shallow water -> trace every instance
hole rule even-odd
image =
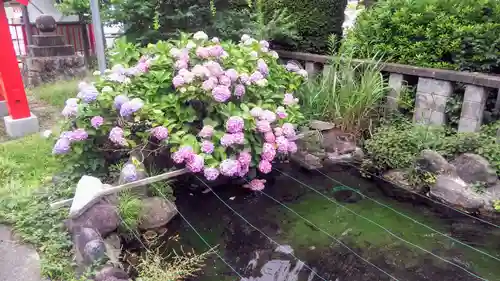
[[[177,233],[184,248],[193,248],[200,252],[209,249],[201,237],[211,246],[218,246],[218,252],[229,266],[213,255],[198,276],[190,279],[202,281],[245,280],[259,281],[366,280],[454,280],[500,280],[500,241],[497,235],[474,235],[488,233],[498,233],[498,230],[454,212],[443,213],[432,206],[414,202],[399,202],[382,194],[376,184],[347,171],[330,172],[329,176],[341,184],[335,182],[316,172],[308,172],[290,167],[279,168],[289,176],[278,173],[275,182],[268,185],[263,193],[251,192],[238,186],[225,186],[216,188],[214,193],[205,193],[185,188],[177,188],[176,193],[178,208],[196,230],[200,236],[179,216],[169,226],[169,235]],[[346,191],[345,185],[365,195],[338,202],[339,194],[359,194]],[[446,235],[455,237],[458,241],[453,240],[412,221],[417,221]],[[483,253],[458,243],[464,240]],[[461,233],[456,230],[469,227],[469,232]],[[387,206],[382,206],[368,198],[372,198]],[[402,216],[394,211],[403,213],[412,219]]]

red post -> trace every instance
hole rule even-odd
[[[88,24],[87,26],[89,37],[90,44],[91,48],[91,53],[94,54],[95,54],[95,38],[94,36],[92,24]]]
[[[13,119],[17,119],[26,118],[31,116],[21,75],[9,28],[7,17],[3,5],[0,9],[0,46],[2,46],[2,50],[0,53],[0,67],[1,79],[3,80],[4,90],[5,91],[4,96],[7,102],[9,114]],[[23,0],[17,2],[28,2]]]

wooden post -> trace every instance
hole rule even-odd
[[[4,7],[0,7],[0,46],[2,46],[2,50],[0,53],[0,71],[2,78],[5,91],[4,96],[7,102],[9,114],[14,120],[30,117],[30,113],[23,82],[12,40],[10,33],[7,17]],[[27,0],[19,0],[20,3],[26,5]]]

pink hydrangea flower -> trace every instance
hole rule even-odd
[[[255,118],[260,118],[261,115],[263,111],[262,108],[258,107],[254,107],[250,112],[251,116],[253,116]]]
[[[226,86],[230,86],[231,84],[231,80],[228,76],[224,75],[221,75],[218,79],[220,84]]]
[[[246,151],[242,151],[239,155],[238,160],[240,164],[242,167],[249,166],[251,162],[251,158],[252,158],[250,153]]]
[[[179,164],[189,159],[194,155],[193,148],[190,146],[181,146],[178,151],[174,152],[172,155],[172,159],[173,159],[175,163]]]
[[[232,82],[235,82],[238,78],[238,72],[234,69],[229,69],[225,71],[225,75],[230,78]]]
[[[179,75],[178,75],[174,77],[172,81],[175,88],[177,88],[183,85],[184,85],[185,82],[183,77]]]
[[[284,135],[283,134],[283,129],[280,127],[275,127],[274,129],[274,133],[276,137]]]
[[[200,58],[205,59],[209,57],[210,56],[209,49],[204,47],[198,47],[196,50],[196,55]]]
[[[220,57],[223,54],[224,50],[221,45],[215,45],[210,47],[209,48],[209,52],[210,56],[216,57]]]
[[[205,167],[204,170],[204,175],[207,180],[212,181],[217,179],[219,175],[219,170],[217,168]]]
[[[226,122],[226,128],[227,132],[232,133],[237,133],[242,131],[244,127],[244,119],[239,116],[230,116]]]
[[[257,63],[257,67],[259,71],[264,77],[268,76],[269,72],[269,71],[268,67],[266,63],[263,59],[259,59]]]
[[[278,107],[276,111],[276,115],[281,119],[285,119],[288,115],[286,112],[285,108],[281,106],[279,107]]]
[[[191,71],[195,76],[200,77],[206,77],[210,76],[210,71],[205,67],[201,65],[197,64],[198,65],[195,65]]]
[[[214,144],[211,142],[206,140],[202,142],[201,147],[201,151],[207,154],[212,154],[214,150]]]
[[[244,134],[243,132],[238,132],[240,133],[234,133],[232,134],[233,142],[234,144],[238,144],[243,145],[245,143],[245,139]]]
[[[216,86],[212,91],[212,95],[215,100],[219,102],[225,102],[231,97],[231,93],[228,87],[226,86],[218,85],[220,86]]]
[[[201,155],[193,154],[195,155],[191,155],[187,160],[186,166],[190,171],[194,173],[198,173],[202,171],[204,167],[204,159]]]
[[[294,138],[296,135],[294,127],[291,123],[286,123],[282,125],[283,133],[286,138]]]
[[[175,63],[175,68],[178,69],[183,69],[188,68],[188,62],[185,60],[177,60]]]
[[[285,93],[283,101],[283,104],[289,106],[289,105],[293,105],[297,103],[298,103],[298,99],[296,98],[294,98],[293,94],[287,93]]]
[[[275,136],[272,131],[271,131],[264,133],[264,140],[269,143],[274,143],[275,141]]]
[[[261,155],[262,159],[270,162],[270,161],[274,160],[274,159],[276,155],[276,150],[273,144],[269,143],[264,143],[263,146]]]
[[[244,177],[249,171],[249,167],[248,165],[244,166],[239,165],[241,166],[240,167],[236,175],[240,177]]]
[[[214,88],[217,84],[217,78],[213,77],[208,78],[210,79],[205,80],[202,84],[202,89],[206,91],[210,91],[210,90],[214,89]]]
[[[225,176],[231,177],[237,174],[239,170],[239,162],[235,160],[231,159],[226,159],[221,162],[219,166],[220,173]]]
[[[246,185],[244,186],[254,191],[260,191],[264,189],[265,187],[266,180],[260,179],[252,179],[254,180],[250,181],[248,185]]]
[[[242,97],[245,94],[246,90],[244,86],[245,85],[239,84],[237,84],[234,89],[234,95],[238,97]]]
[[[288,141],[284,136],[280,136],[276,138],[277,151],[281,153],[287,153],[288,151]]]
[[[259,171],[265,174],[267,174],[271,172],[272,170],[272,165],[269,161],[263,160],[262,159],[259,163],[258,167]]]
[[[124,134],[123,130],[119,127],[115,127],[113,128],[112,128],[109,134],[109,136],[108,138],[115,144],[121,146],[126,146],[127,144],[127,142],[125,138],[124,139]]]
[[[90,122],[92,127],[95,127],[93,128],[97,129],[101,126],[103,125],[104,121],[103,117],[99,116],[95,116],[91,118]]]
[[[249,80],[254,83],[260,80],[264,79],[264,77],[262,73],[258,71],[254,72],[250,77]]]
[[[272,130],[269,122],[265,120],[261,120],[256,122],[256,127],[259,132],[263,133],[270,132]]]
[[[230,146],[234,144],[234,141],[233,134],[225,134],[221,137],[220,141],[221,145],[225,147],[226,147]]]
[[[298,149],[297,144],[293,141],[288,141],[287,148],[288,148],[288,152],[292,153],[296,153]]]
[[[250,79],[248,75],[249,74],[243,73],[241,74],[240,74],[239,78],[241,83],[249,85],[247,84],[250,84]]]
[[[264,120],[270,122],[268,123],[272,123],[276,121],[277,117],[275,113],[269,110],[264,110],[260,115],[261,120]]]
[[[158,140],[160,141],[164,140],[168,138],[168,130],[166,127],[162,126],[157,126],[151,130],[151,134]]]
[[[200,136],[202,138],[211,138],[213,134],[214,130],[214,128],[210,125],[205,125],[199,133],[198,136]]]
[[[178,74],[182,76],[185,82],[186,83],[188,84],[192,82],[195,76],[195,74],[186,69],[181,69]]]
[[[210,71],[211,75],[217,77],[223,74],[224,72],[222,68],[219,63],[213,61],[209,61],[205,63],[204,66]]]

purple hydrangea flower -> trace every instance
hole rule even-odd
[[[245,84],[249,84],[250,83],[250,79],[248,75],[245,73],[244,73],[240,75],[239,78],[241,82],[241,83]]]
[[[71,142],[78,141],[82,141],[87,139],[88,138],[88,134],[84,129],[80,128],[74,130],[68,134],[69,139]]]
[[[259,171],[265,174],[266,174],[270,173],[272,169],[272,165],[269,161],[263,160],[262,159],[259,163],[258,167]]]
[[[200,58],[205,59],[209,57],[210,56],[209,49],[205,47],[198,47],[196,50],[196,55]]]
[[[281,153],[287,153],[288,151],[288,141],[284,136],[280,136],[276,138],[277,151]]]
[[[205,63],[204,66],[210,71],[211,75],[217,77],[223,74],[224,72],[222,68],[219,63],[213,61],[209,61]]]
[[[181,75],[177,75],[173,78],[172,82],[175,88],[177,88],[183,85],[184,85],[185,82],[183,77]]]
[[[76,116],[78,112],[78,105],[74,104],[76,105],[71,104],[67,104],[63,109],[61,113],[63,116],[68,117]]]
[[[263,146],[261,156],[262,159],[270,162],[275,158],[276,154],[276,150],[273,144],[271,143],[264,143]]]
[[[269,71],[268,67],[266,63],[263,59],[259,59],[257,63],[257,67],[260,73],[265,77],[269,75]]]
[[[300,70],[300,67],[298,66],[294,63],[288,62],[290,63],[287,63],[285,67],[288,71],[292,72],[296,72]]]
[[[115,97],[114,102],[114,107],[118,110],[120,110],[121,106],[125,103],[129,101],[128,97],[127,97],[123,95],[119,95]]]
[[[228,87],[219,85],[212,90],[212,95],[215,100],[219,102],[225,102],[231,97],[231,93]]]
[[[220,57],[223,54],[224,50],[221,45],[215,45],[210,47],[209,48],[209,52],[210,56],[216,57]]]
[[[168,128],[167,128],[163,126],[157,126],[151,130],[151,134],[158,140],[161,141],[167,139],[169,134],[168,132]]]
[[[289,115],[286,112],[285,108],[281,106],[277,108],[276,113],[278,117],[278,118],[283,119],[287,117]]]
[[[231,159],[226,159],[221,162],[219,166],[220,173],[225,176],[231,177],[237,174],[239,170],[239,162],[235,160]]]
[[[207,180],[212,181],[216,179],[219,175],[219,170],[216,168],[207,167],[205,168],[204,169],[204,175]]]
[[[221,137],[220,141],[221,145],[225,147],[226,147],[230,146],[234,144],[234,139],[232,134],[225,134]]]
[[[173,159],[175,163],[179,164],[185,161],[185,160],[189,160],[194,155],[193,150],[194,149],[190,146],[183,146],[179,148],[179,150],[173,153],[172,158]]]
[[[198,136],[200,136],[202,138],[211,138],[213,134],[214,130],[214,128],[213,127],[209,125],[205,125],[199,133]]]
[[[229,69],[225,71],[225,75],[230,78],[232,82],[235,82],[238,78],[238,72],[234,69]]]
[[[59,138],[55,144],[53,148],[52,153],[56,155],[63,154],[65,154],[69,152],[71,148],[70,145],[71,143],[69,139],[67,138]]]
[[[211,142],[206,140],[202,142],[201,147],[201,151],[207,154],[212,154],[214,150],[214,144]]]
[[[265,120],[261,120],[256,122],[256,127],[259,132],[264,133],[269,132],[271,131],[271,127],[269,122]]]
[[[93,128],[98,129],[104,122],[104,121],[103,117],[99,116],[95,116],[91,118],[90,122],[92,127],[95,127]]]
[[[226,122],[226,128],[227,132],[232,133],[237,133],[242,131],[244,127],[244,119],[239,116],[230,116]]]
[[[202,84],[202,89],[206,90],[204,91],[209,91],[213,89],[217,84],[217,78],[213,77],[209,77],[209,79],[205,80]]]
[[[200,155],[195,154],[188,158],[188,160],[186,166],[190,171],[194,173],[198,173],[202,171],[204,167],[204,158]]]
[[[260,115],[261,120],[264,120],[269,122],[270,123],[274,123],[272,122],[276,121],[277,117],[275,113],[269,110],[264,110]]]
[[[283,133],[286,138],[294,138],[296,135],[295,130],[293,124],[290,123],[286,123],[282,125]]]
[[[242,97],[245,93],[246,89],[245,89],[244,85],[241,84],[237,84],[234,89],[234,95],[238,97]]]
[[[120,109],[120,115],[123,117],[127,117],[136,112],[143,107],[144,104],[142,100],[138,98],[135,98],[123,104]]]
[[[288,152],[292,153],[296,153],[298,149],[297,144],[293,141],[288,141],[287,148],[288,146]]]
[[[275,136],[272,131],[271,131],[264,133],[264,140],[268,143],[274,143],[275,141]]]
[[[134,164],[129,163],[124,165],[121,172],[123,177],[123,180],[126,182],[132,182],[137,180],[138,179],[137,170]]]
[[[218,79],[220,84],[226,86],[230,86],[231,84],[231,80],[228,76],[224,75],[221,75]]]
[[[125,140],[124,135],[123,129],[122,129],[119,127],[115,127],[113,128],[112,128],[109,134],[109,137],[108,137],[114,144],[122,146],[126,146],[127,145],[127,141]]]
[[[254,83],[260,80],[264,79],[264,77],[262,73],[258,71],[254,72],[250,77],[249,80]]]
[[[245,141],[244,134],[243,132],[238,132],[240,133],[234,133],[232,134],[233,142],[234,144],[238,144],[243,145]]]
[[[244,151],[240,153],[238,159],[239,162],[241,167],[245,167],[250,165],[251,161],[251,157],[252,158],[250,153],[246,151]]]
[[[265,187],[266,180],[262,179],[254,179],[247,185],[244,186],[254,191],[260,191],[264,189]]]
[[[298,99],[296,98],[294,98],[293,94],[287,93],[285,93],[283,101],[283,104],[289,106],[289,105],[293,105],[297,103],[298,103]]]

